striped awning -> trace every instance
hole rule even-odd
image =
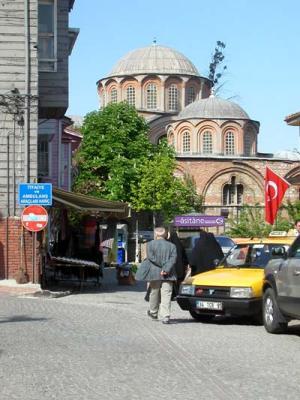
[[[53,200],[58,203],[71,207],[84,212],[88,212],[91,214],[103,214],[107,216],[114,214],[120,218],[124,218],[129,217],[130,209],[127,203],[116,201],[111,201],[90,196],[67,191],[62,189],[53,188]]]

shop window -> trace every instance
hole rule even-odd
[[[172,84],[168,89],[168,110],[171,111],[177,111],[178,109],[178,89],[176,85],[174,84]]]
[[[183,153],[191,152],[190,151],[190,133],[188,132],[184,132],[182,138],[182,149]]]
[[[129,105],[134,106],[135,106],[135,88],[131,85],[127,87],[126,92],[126,98]]]
[[[146,92],[146,101],[147,109],[153,110],[157,109],[157,88],[155,84],[153,83],[151,83],[147,85]]]
[[[56,0],[39,0],[38,9],[38,47],[39,67],[40,71],[49,72],[56,72],[56,47],[57,37],[55,20],[56,10]]]

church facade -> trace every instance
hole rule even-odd
[[[201,75],[191,61],[176,50],[155,44],[132,51],[119,60],[108,75],[97,82],[97,88],[102,108],[110,102],[126,101],[135,107],[139,113],[145,117],[150,126],[149,140],[153,143],[158,143],[161,138],[166,137],[170,145],[174,146],[177,160],[176,176],[183,177],[188,175],[194,178],[198,194],[203,196],[203,203],[207,214],[237,215],[242,205],[264,205],[264,178],[266,165],[292,184],[285,196],[285,200],[295,201],[299,199],[299,186],[293,182],[300,171],[300,156],[295,152],[283,152],[276,154],[258,153],[259,122],[250,118],[246,111],[234,102],[214,96],[212,82]]]

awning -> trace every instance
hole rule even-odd
[[[53,199],[54,201],[76,209],[84,212],[88,212],[92,214],[98,213],[107,216],[114,214],[120,218],[124,218],[129,217],[129,213],[130,209],[127,203],[122,202],[105,200],[90,196],[67,191],[62,189],[53,188]]]

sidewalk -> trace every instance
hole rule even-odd
[[[0,294],[18,295],[32,294],[36,294],[42,292],[40,284],[26,283],[28,284],[18,284],[14,279],[11,279],[7,280],[0,280]]]

